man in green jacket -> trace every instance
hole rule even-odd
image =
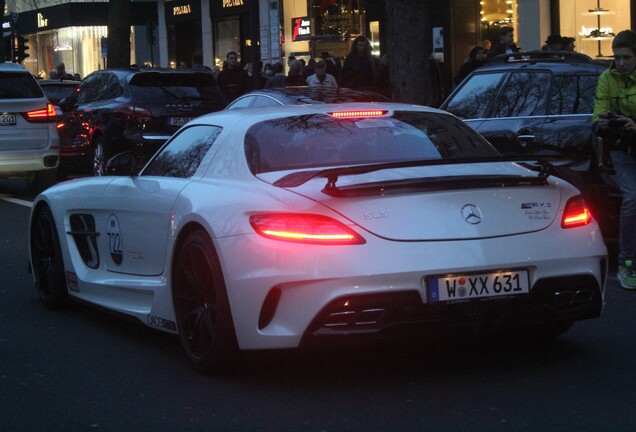
[[[618,279],[624,289],[636,290],[636,121],[636,50],[636,32],[626,30],[617,34],[612,43],[614,60],[609,69],[601,74],[597,85],[593,121],[595,132],[604,138],[610,149],[610,153],[618,184],[623,196],[619,225],[619,248]]]

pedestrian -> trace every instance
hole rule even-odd
[[[444,64],[443,52],[435,52],[430,56],[429,63],[429,74],[432,92],[430,105],[434,107],[439,107],[452,90],[452,77],[450,69]]]
[[[274,76],[274,74],[273,65],[270,63],[266,63],[263,68],[263,73],[264,77],[268,80],[270,78]]]
[[[376,66],[373,58],[371,45],[366,37],[360,35],[354,39],[351,45],[350,51],[345,58],[344,64],[340,73],[340,79],[339,83],[341,87],[363,90],[375,90],[376,84]]]
[[[606,144],[609,148],[610,157],[615,171],[618,185],[622,193],[622,202],[619,221],[618,279],[624,289],[636,290],[636,121],[636,31],[626,30],[618,33],[612,41],[614,59],[609,68],[599,76],[596,92],[594,111],[592,120],[596,133],[604,138]]]
[[[514,29],[508,26],[504,26],[499,29],[498,33],[499,37],[499,42],[492,47],[488,53],[488,58],[503,54],[508,54],[520,51],[518,47],[514,44]]]
[[[251,80],[248,74],[241,66],[238,60],[237,52],[231,51],[226,54],[226,62],[223,69],[219,73],[217,82],[228,102],[228,103],[245,93],[251,90]]]
[[[546,40],[544,45],[542,46],[541,51],[562,51],[564,48],[564,43],[562,35],[549,35]]]
[[[307,85],[305,81],[302,74],[302,63],[298,60],[294,59],[289,62],[289,70],[285,82],[285,87],[294,86],[302,86]]]
[[[74,76],[66,72],[65,67],[65,63],[61,62],[57,65],[56,70],[56,78],[54,79],[65,80],[74,80]]]
[[[334,76],[326,72],[326,63],[321,59],[314,63],[315,73],[307,77],[306,80],[307,85],[311,87],[332,88],[338,88],[337,82]]]
[[[454,79],[454,84],[459,85],[471,72],[484,65],[486,60],[486,53],[485,49],[481,46],[476,46],[471,49],[468,59],[461,65],[459,70]]]
[[[252,81],[252,90],[260,89],[264,88],[265,84],[266,84],[267,80],[263,73],[263,62],[257,59],[252,65],[252,73],[251,77]]]
[[[339,60],[335,58],[333,54],[329,52],[322,52],[321,57],[326,63],[326,72],[335,77],[338,81],[341,69],[341,64]]]
[[[563,50],[570,52],[575,52],[576,44],[575,45],[576,39],[573,37],[569,37],[565,36],[567,37],[563,37]]]
[[[272,71],[274,75],[268,79],[266,83],[264,88],[276,88],[285,87],[286,78],[286,74],[285,74],[283,65],[279,62],[272,64]]]
[[[203,57],[201,53],[199,52],[195,52],[192,56],[192,70],[195,71],[212,72],[211,68],[203,64]]]

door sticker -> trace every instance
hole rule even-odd
[[[123,259],[123,246],[119,222],[115,214],[111,214],[108,220],[107,232],[109,247],[110,256],[115,264],[120,265]]]

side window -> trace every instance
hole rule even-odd
[[[103,79],[99,83],[99,100],[108,100],[116,98],[123,94],[123,90],[116,75],[108,73],[103,75]]]
[[[252,105],[252,107],[265,107],[278,106],[282,105],[281,103],[272,98],[264,96],[256,96]]]
[[[445,109],[450,112],[463,119],[473,119],[485,117],[488,113],[488,108],[492,100],[496,95],[497,89],[505,73],[493,73],[489,74],[477,74],[472,77],[464,84],[447,105]]]
[[[567,76],[554,76],[552,85],[551,96],[550,114],[555,115],[582,114],[589,114],[593,113],[595,93],[598,77],[597,75],[571,75]]]
[[[186,178],[192,177],[195,173],[204,157],[207,153],[223,129],[219,127],[202,125],[200,126],[194,126],[184,129],[176,136],[157,154],[143,171],[140,175],[147,176],[160,176]]]
[[[78,94],[77,99],[78,104],[82,104],[90,102],[96,100],[98,87],[99,78],[100,74],[94,74],[85,78],[80,85],[79,88],[80,89]]]
[[[502,118],[509,117],[530,116],[545,115],[548,93],[550,86],[550,74],[546,73],[535,73],[522,72],[518,73],[512,73],[502,92],[495,111],[494,117]]]
[[[250,106],[251,102],[252,102],[253,98],[249,96],[245,96],[247,97],[240,98],[234,101],[228,108],[229,109],[244,108]]]

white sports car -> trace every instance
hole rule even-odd
[[[177,334],[191,363],[200,370],[221,370],[230,364],[238,350],[292,348],[317,340],[355,334],[374,334],[431,322],[508,326],[523,324],[551,336],[565,332],[577,320],[598,317],[602,308],[608,255],[598,227],[580,194],[572,185],[523,163],[506,160],[476,132],[448,113],[423,107],[388,103],[352,103],[226,111],[198,117],[179,130],[138,174],[72,180],[45,190],[33,203],[30,233],[30,254],[36,287],[43,302],[51,308],[63,305],[71,297],[137,318],[146,325]],[[125,170],[132,157],[123,153],[112,161],[111,170]]]

